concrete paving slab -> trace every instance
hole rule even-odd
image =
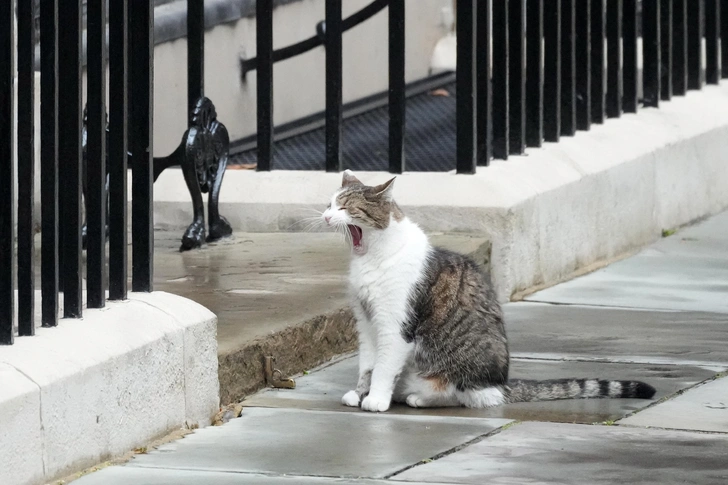
[[[504,305],[506,328],[512,353],[520,356],[528,353],[535,357],[549,355],[554,358],[562,358],[578,356],[623,361],[672,363],[703,362],[728,366],[728,347],[722,344],[728,334],[728,315],[702,312],[652,311],[521,302]]]
[[[349,254],[340,236],[333,233],[294,233],[254,234],[236,233],[233,237],[199,249],[182,253],[178,251],[180,233],[157,231],[155,235],[155,288],[189,298],[205,306],[218,316],[218,331],[219,353],[224,355],[254,340],[347,306],[347,281]],[[483,237],[435,234],[430,237],[435,244],[468,254],[478,251],[487,241]]]
[[[653,403],[653,400],[626,399],[610,400],[568,400],[534,403],[519,403],[488,409],[446,408],[428,409],[414,409],[404,405],[394,405],[387,413],[412,416],[446,416],[488,418],[504,418],[517,420],[590,423],[616,420]],[[658,399],[710,378],[714,375],[713,371],[687,366],[633,365],[586,362],[564,362],[529,360],[513,360],[511,368],[511,377],[540,379],[574,377],[594,377],[618,379],[643,379],[656,387]],[[358,361],[357,357],[351,357],[335,364],[310,373],[297,379],[297,388],[293,390],[279,390],[269,389],[256,394],[244,401],[245,407],[274,407],[364,413],[358,409],[344,406],[340,403],[341,396],[355,385]]]
[[[482,420],[421,416],[398,416],[386,414],[354,414],[277,409],[245,408],[241,417],[222,426],[203,429],[176,442],[164,445],[157,450],[144,455],[139,455],[127,466],[205,471],[306,475],[337,477],[359,477],[382,478],[420,461],[437,455],[499,428],[512,421],[501,419],[486,419]]]
[[[391,484],[391,482],[382,480],[329,478],[325,477],[285,476],[274,476],[255,474],[228,472],[215,472],[163,469],[154,469],[125,466],[107,468],[98,472],[83,477],[73,482],[74,485],[299,485],[380,485]],[[413,485],[418,485],[417,482],[407,482]]]
[[[693,483],[707,485],[728,483],[728,462],[725,451],[728,447],[728,437],[723,435],[711,435],[669,430],[650,430],[610,426],[592,426],[544,423],[522,423],[441,459],[415,467],[393,478],[394,480],[470,484],[571,484],[575,485],[627,483],[631,484],[656,485]]]
[[[724,377],[689,390],[683,394],[652,407],[620,421],[620,424],[676,429],[728,433],[728,378]]]
[[[596,272],[536,293],[527,297],[528,301],[611,306],[728,313],[728,213],[723,213],[692,227],[686,228],[646,249],[631,258],[613,264]]]
[[[677,254],[683,253],[692,255],[697,254],[722,258],[728,258],[728,217],[728,211],[707,218],[693,225],[682,228],[671,236],[662,238],[651,247]]]

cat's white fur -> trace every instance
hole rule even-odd
[[[464,405],[470,407],[486,407],[503,403],[503,393],[498,389],[492,388],[480,390],[457,391],[451,383],[446,389],[434,390],[430,381],[419,376],[412,359],[415,343],[407,343],[402,336],[402,327],[408,318],[410,296],[423,274],[431,247],[426,235],[416,224],[406,217],[398,221],[392,216],[387,229],[378,230],[359,225],[337,203],[338,192],[331,198],[331,206],[321,215],[331,226],[357,224],[362,230],[361,249],[353,249],[348,281],[353,312],[356,318],[359,337],[359,384],[371,371],[371,382],[368,395],[360,402],[360,394],[353,389],[343,396],[342,403],[353,407],[360,406],[365,411],[382,412],[389,408],[392,400],[404,402],[413,407],[431,407]],[[359,302],[368,301],[370,318]],[[392,183],[383,195],[391,198]]]

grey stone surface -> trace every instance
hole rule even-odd
[[[500,433],[433,462],[415,467],[396,476],[394,480],[472,484],[571,484],[575,485],[628,483],[657,485],[685,483],[708,485],[728,484],[728,462],[725,451],[728,447],[728,437],[721,435],[709,435],[680,431],[635,429],[635,428],[538,423],[524,423],[509,428]]]
[[[620,424],[642,426],[728,433],[728,378],[723,377],[694,388],[683,394],[652,407],[620,421]]]
[[[414,409],[404,405],[394,405],[388,413],[393,414],[493,418],[505,418],[517,420],[590,423],[616,420],[653,403],[653,400],[628,399],[592,399],[513,404],[486,409],[448,408],[426,409]],[[640,365],[611,364],[588,362],[529,360],[513,360],[510,375],[515,378],[542,379],[576,377],[595,377],[611,379],[641,379],[657,387],[657,400],[714,376],[713,371],[690,366]],[[357,371],[357,358],[353,357],[298,378],[296,390],[265,390],[245,400],[244,405],[250,407],[276,407],[364,413],[358,409],[344,406],[339,402],[344,393],[355,386]]]
[[[231,472],[214,472],[171,469],[148,469],[126,466],[108,468],[86,476],[72,483],[76,485],[300,485],[384,485],[391,482],[383,480],[330,478],[324,477],[288,476],[276,476]],[[407,482],[414,485],[418,482]]]
[[[129,466],[192,470],[329,476],[382,478],[420,461],[437,455],[492,431],[510,422],[502,419],[479,420],[435,417],[398,416],[385,414],[354,414],[276,409],[245,408],[241,417],[222,426],[205,429],[144,455],[138,455]]]
[[[516,355],[531,354],[535,356],[550,354],[555,358],[571,356],[581,356],[592,359],[601,358],[609,360],[648,362],[701,362],[728,365],[728,346],[715,344],[725,340],[728,333],[728,315],[702,312],[651,311],[567,305],[555,305],[535,303],[513,303],[504,306],[506,326],[511,351]]]
[[[660,309],[728,313],[728,229],[728,213],[723,213],[694,226],[681,230],[630,258],[613,264],[593,273],[536,293],[525,299],[531,301]]]

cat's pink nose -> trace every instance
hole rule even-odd
[[[329,216],[325,216],[324,218],[327,224],[330,224],[331,217]]]

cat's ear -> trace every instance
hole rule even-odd
[[[393,178],[386,182],[373,188],[373,190],[376,196],[383,198],[389,201],[393,200],[393,192],[394,182],[397,177],[393,177]]]
[[[349,187],[355,185],[363,185],[361,181],[356,177],[354,175],[350,170],[345,170],[343,173],[342,183],[342,187]]]

